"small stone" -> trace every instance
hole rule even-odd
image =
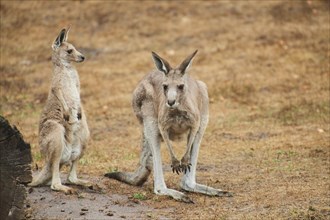
[[[82,215],[86,215],[86,213],[84,212],[80,212],[81,217]]]
[[[310,206],[309,205],[309,210],[312,211],[316,211],[316,209],[314,207]]]
[[[63,209],[61,209],[61,212],[65,212],[65,210]]]
[[[109,213],[108,211],[106,215],[109,216],[113,216],[114,215],[113,212],[109,211]]]
[[[88,211],[88,209],[86,208],[82,208],[81,211]]]
[[[32,187],[28,189],[28,192],[29,194],[33,192],[34,190]]]
[[[140,204],[140,201],[135,199],[136,200],[132,200],[134,203],[139,204]]]

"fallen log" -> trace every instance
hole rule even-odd
[[[30,145],[24,141],[22,135],[15,126],[12,127],[6,119],[0,115],[0,208],[0,219],[25,219],[26,209],[27,204],[26,200],[27,194],[27,189],[26,184],[32,181],[31,161],[32,161]]]

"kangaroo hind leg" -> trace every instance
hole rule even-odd
[[[196,172],[199,149],[204,130],[202,127],[197,133],[191,150],[191,168],[190,172],[186,172],[182,178],[181,183],[181,187],[183,190],[198,193],[204,194],[212,196],[225,196],[229,197],[233,195],[230,192],[219,189],[212,188],[212,187],[196,183]]]
[[[65,144],[65,140],[64,131],[65,133],[64,127],[59,124],[55,123],[54,123],[52,127],[51,132],[48,134],[49,144],[47,151],[48,156],[51,170],[52,178],[51,185],[51,189],[57,191],[61,191],[65,193],[66,194],[70,194],[74,193],[75,190],[67,186],[62,185],[60,177],[60,165],[62,157],[62,155],[66,142]]]

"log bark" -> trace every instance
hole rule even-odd
[[[31,161],[32,161],[30,145],[24,141],[22,136],[16,127],[12,127],[6,119],[0,115],[0,208],[0,219],[25,219],[27,189],[26,184],[32,181]]]

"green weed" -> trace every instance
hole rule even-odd
[[[134,193],[133,196],[134,199],[142,200],[146,200],[147,199],[145,194],[141,193]]]

